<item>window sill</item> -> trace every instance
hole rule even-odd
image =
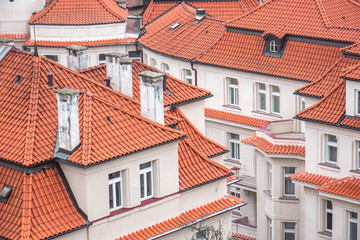
[[[241,166],[239,165],[241,165],[240,160],[232,159],[224,159],[224,162],[233,164]]]
[[[358,174],[360,175],[360,169],[356,169],[354,170],[350,170],[351,173]]]
[[[222,107],[227,108],[231,110],[234,110],[241,111],[241,108],[239,106],[227,104],[228,105],[222,105]]]
[[[293,201],[299,201],[299,199],[295,196],[283,196],[278,198],[280,199],[278,200]]]
[[[326,231],[323,231],[317,233],[323,236],[325,236],[331,238],[332,236],[332,232],[328,231],[324,230]]]
[[[272,195],[271,190],[263,190],[264,194],[271,198],[272,198]]]
[[[326,162],[322,163],[317,164],[323,167],[325,167],[331,170],[335,170],[339,171],[340,169],[340,168],[337,164]]]
[[[252,111],[252,113],[265,116],[276,118],[280,119],[284,119],[283,118],[280,114],[273,113],[269,113],[264,111],[258,110],[254,110],[256,111]]]

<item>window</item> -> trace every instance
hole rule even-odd
[[[357,164],[356,162],[357,168],[358,169],[360,169],[360,141],[357,141],[356,144],[356,156],[357,160],[356,158]]]
[[[257,87],[258,95],[258,110],[266,111],[266,88],[265,84],[261,83],[259,83]]]
[[[105,54],[99,54],[98,59],[99,64],[101,64],[106,63],[106,59]]]
[[[147,162],[147,163],[140,164],[140,188],[141,200],[143,200],[149,198],[153,196],[153,189],[152,168],[152,164],[151,162]]]
[[[325,229],[328,231],[332,231],[332,224],[333,210],[333,206],[331,201],[326,200],[325,203]]]
[[[139,51],[130,51],[128,52],[129,58],[135,59],[139,61],[141,60],[141,56]]]
[[[270,43],[270,52],[274,52],[277,53],[278,51],[278,44],[277,46],[276,41],[272,40]]]
[[[239,105],[239,93],[238,84],[238,80],[233,78],[229,78],[227,79],[228,81],[228,104],[233,105]]]
[[[294,184],[289,176],[295,173],[295,168],[293,167],[284,167],[284,195],[288,196],[292,196],[295,195],[295,184]]]
[[[169,65],[165,63],[162,63],[162,68],[161,66],[162,70],[161,68],[162,72],[167,73],[169,73]]]
[[[295,240],[295,223],[293,223],[285,222],[284,225],[284,240]]]
[[[348,240],[355,240],[359,239],[357,238],[358,232],[357,234],[358,222],[358,214],[355,212],[350,212],[352,211],[348,212]]]
[[[355,110],[356,115],[360,115],[360,92],[358,89],[356,92],[356,112]]]
[[[231,190],[230,195],[234,196],[238,198],[239,198],[241,197],[240,192],[240,188],[231,188]],[[239,207],[234,210],[240,211],[240,207]]]
[[[268,240],[272,240],[273,238],[273,223],[271,218],[268,218]]]
[[[150,61],[150,66],[155,67],[153,68],[157,68],[157,61],[155,59],[151,58]]]
[[[269,163],[267,163],[268,167],[268,184],[269,190],[272,190],[272,165]]]
[[[58,56],[56,55],[45,55],[45,57],[56,62],[58,62]]]
[[[327,146],[326,161],[332,163],[336,163],[337,161],[337,137],[333,135],[326,135],[327,139]]]
[[[188,83],[191,84],[192,84],[192,74],[191,70],[187,69],[183,69],[183,80]]]
[[[271,111],[274,113],[280,113],[280,90],[278,86],[271,86]]]
[[[113,210],[118,209],[122,207],[122,179],[121,172],[119,171],[117,172],[115,172],[108,175],[109,185],[109,206],[110,210]]]
[[[239,135],[237,134],[230,133],[230,141],[229,139],[230,145],[230,158],[233,159],[240,160],[240,146]]]

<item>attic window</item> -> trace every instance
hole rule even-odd
[[[173,30],[180,26],[180,23],[176,23],[174,24],[169,28],[172,30]]]
[[[270,52],[272,52],[277,53],[279,50],[278,44],[277,46],[275,39],[274,41],[273,39],[270,43]]]
[[[9,198],[11,193],[13,189],[13,187],[6,185],[5,184],[0,192],[0,201],[4,202],[5,204]]]

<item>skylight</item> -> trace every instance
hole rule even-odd
[[[173,30],[180,26],[180,23],[176,23],[174,24],[169,28],[172,30]]]
[[[13,187],[6,185],[5,184],[0,192],[0,201],[4,202],[6,203],[9,198],[11,193],[13,189]]]

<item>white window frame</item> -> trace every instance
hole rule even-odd
[[[146,162],[144,163],[139,165],[140,173],[139,180],[140,178],[140,196],[141,200],[149,199],[149,198],[153,197],[153,190],[154,192],[153,185],[154,185],[153,178],[153,163],[151,162]],[[150,167],[142,168],[141,165],[146,164],[147,164],[150,163]],[[151,183],[149,187],[148,185],[148,180],[147,182],[148,177],[148,173],[150,173],[150,181]],[[144,188],[144,195],[143,197],[141,196],[142,192],[141,185],[143,184]],[[146,195],[150,186],[151,193],[150,195]],[[143,176],[143,181],[145,181],[142,184],[141,177],[141,176]]]
[[[324,205],[325,211],[325,216],[324,214],[325,219],[324,224],[325,222],[325,230],[331,232],[332,232],[333,224],[333,205],[331,201],[330,200],[326,200],[324,201],[325,207]],[[328,214],[331,215],[331,229],[329,228],[328,227]],[[331,208],[328,208],[328,203],[332,204],[331,205]]]
[[[327,134],[325,135],[326,139],[326,162],[330,163],[337,164],[338,156],[338,140],[337,136],[329,134]],[[330,157],[331,148],[336,148],[336,161],[332,161]],[[336,142],[330,140],[330,137],[334,137],[336,138]]]
[[[233,105],[238,106],[239,104],[239,83],[238,79],[234,78],[227,78],[228,88],[228,103],[229,105]],[[236,84],[231,83],[232,79],[233,80],[234,80],[238,83]],[[234,98],[233,100],[231,97],[232,95]],[[232,93],[234,94],[231,94]]]
[[[256,84],[257,88],[257,110],[262,111],[266,111],[267,107],[266,105],[267,99],[267,87],[265,83],[258,83]],[[261,108],[261,97],[259,96],[264,95],[265,102],[264,105],[264,109]],[[266,88],[264,89],[260,89],[260,86],[264,86]]]
[[[185,69],[185,67],[182,71],[183,75],[182,73],[183,77],[183,81],[184,81],[190,84],[193,84],[193,75],[191,70],[189,69]]]
[[[240,138],[239,134],[231,133],[229,133],[229,151],[230,149],[229,155],[230,159],[239,160],[240,160]],[[237,135],[237,140],[236,138]]]
[[[280,102],[280,87],[275,85],[271,85],[270,87],[271,93],[271,112],[276,114],[280,114],[280,109],[281,109]],[[275,105],[275,99],[278,98],[279,110],[279,111],[275,111],[274,107]],[[274,91],[274,88],[278,88],[278,92]]]
[[[355,99],[355,109],[356,107],[355,112],[356,115],[360,115],[360,90],[356,90]]]
[[[156,59],[152,58],[150,60],[150,66],[157,69],[157,63]]]
[[[289,176],[295,173],[295,169],[297,168],[294,167],[283,167],[284,177],[284,196],[295,196],[295,184],[294,184]],[[290,180],[292,185],[293,185],[294,193],[286,193],[286,185],[287,179]],[[293,173],[287,173],[286,170],[288,169],[292,169],[294,170]]]
[[[240,189],[241,188],[233,187],[232,187],[230,191],[230,195],[234,196],[238,198],[241,198]],[[233,210],[240,211],[240,207],[236,208]]]
[[[106,58],[104,53],[100,53],[99,55],[98,53],[98,64],[101,64],[106,63]],[[100,60],[100,56],[103,55],[104,57],[104,59],[102,60]]]
[[[279,52],[279,46],[277,45],[275,40],[271,40],[273,41],[270,41],[270,46],[269,48],[270,52],[277,53]]]
[[[166,63],[162,63],[161,66],[162,69],[160,70],[165,73],[169,73],[169,65]]]
[[[114,172],[110,174],[108,174],[108,178],[110,178],[110,175],[112,174],[119,173],[119,176],[108,180],[109,190],[109,205],[110,211],[116,210],[122,208],[123,206],[123,191],[122,176],[122,172],[120,171],[116,171],[118,172]],[[120,185],[120,190],[119,194],[120,196],[118,196],[114,193],[116,193],[116,184],[119,183]],[[120,205],[117,206],[116,204],[117,200],[120,197]],[[113,205],[112,207],[110,201],[111,197],[113,200]],[[112,190],[112,197],[111,194],[110,187]]]
[[[351,223],[356,224],[355,230],[356,228],[356,234],[355,239],[358,239],[359,233],[359,214],[356,212],[351,211],[347,211],[347,232],[348,236],[347,238],[348,240],[352,240],[351,237],[350,227]],[[356,214],[356,218],[352,217],[352,214]]]
[[[284,240],[289,240],[286,238],[286,234],[293,234],[295,240],[296,238],[296,223],[290,222],[285,222],[283,223],[284,231]],[[287,228],[287,224],[293,224],[294,226],[294,228]]]

